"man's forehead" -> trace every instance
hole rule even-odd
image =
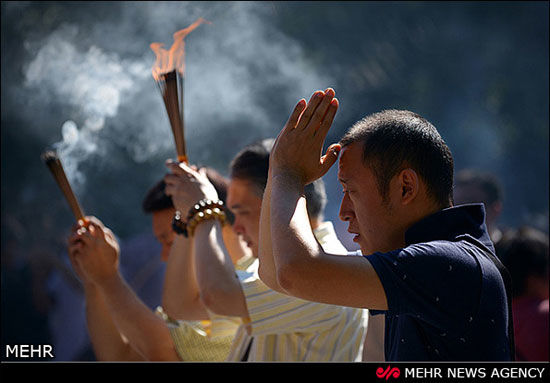
[[[235,180],[231,180],[229,183],[227,191],[226,203],[229,208],[231,204],[234,204],[234,201],[236,197],[239,193],[238,188],[235,184]]]
[[[254,195],[254,187],[253,183],[247,180],[239,179],[231,179],[229,184],[227,196],[227,206],[230,208],[241,208],[245,205],[249,204],[251,199]]]
[[[343,162],[342,161],[342,157],[340,157],[338,169],[338,175],[337,173],[338,179],[346,178],[345,177],[345,166]]]
[[[160,223],[169,222],[171,225],[172,218],[175,212],[175,208],[167,208],[165,209],[153,211],[151,215],[152,217],[153,223]]]
[[[353,169],[358,165],[360,165],[361,157],[357,155],[360,154],[360,146],[359,149],[357,143],[354,143],[341,148],[338,169],[338,175],[339,179],[351,177],[353,174]]]

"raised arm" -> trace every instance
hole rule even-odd
[[[191,320],[200,320],[210,318],[200,298],[200,293],[195,274],[195,260],[193,240],[182,235],[176,235],[173,242],[168,259],[163,290],[163,308],[168,315],[174,319]],[[183,171],[176,162],[169,160],[165,163],[172,173],[165,176],[164,180],[166,184],[165,193],[171,197],[175,207],[183,214],[187,213],[189,202],[187,185]]]
[[[120,333],[115,325],[101,291],[97,287],[93,286],[85,289],[86,305],[86,311],[87,325],[90,338],[97,360],[102,361],[141,361],[146,360],[144,356],[137,352]]]
[[[146,359],[130,346],[130,344],[122,336],[114,323],[103,296],[99,289],[86,275],[81,269],[75,258],[79,247],[77,243],[76,236],[71,236],[68,246],[69,252],[69,258],[74,271],[81,281],[84,289],[87,325],[90,338],[97,361],[135,361],[144,360]]]
[[[244,318],[248,318],[248,312],[244,295],[240,283],[238,279],[231,259],[227,252],[223,243],[221,224],[217,221],[210,220],[201,223],[197,226],[194,237],[196,252],[196,271],[203,302],[211,311],[219,315],[234,316],[238,316]]]
[[[327,254],[315,240],[308,219],[305,200],[303,193],[305,185],[323,176],[336,161],[341,146],[334,144],[329,147],[326,154],[322,157],[322,149],[325,138],[338,108],[338,102],[334,97],[334,91],[330,88],[325,91],[316,91],[307,104],[303,99],[298,103],[285,126],[277,138],[270,156],[271,176],[271,213],[270,220],[273,256],[278,283],[288,294],[312,301],[363,308],[387,309],[387,305],[384,291],[376,273],[369,261],[362,257],[345,257]]]
[[[277,271],[273,257],[272,251],[271,228],[270,224],[271,208],[271,183],[269,175],[263,196],[260,219],[260,229],[259,233],[260,237],[259,244],[259,268],[258,270],[260,278],[267,286],[276,291],[286,293],[279,284],[277,278]]]
[[[197,225],[192,237],[194,252],[195,274],[202,302],[208,310],[220,315],[248,317],[245,299],[231,259],[223,242],[221,223],[216,220],[206,220]],[[171,162],[166,162],[172,174],[165,177],[166,185],[166,194],[171,196],[177,209],[186,214],[193,205],[202,200],[207,199],[214,201],[218,199],[217,192],[204,173],[195,170],[183,163],[178,164]]]
[[[208,314],[200,298],[200,294],[195,275],[194,252],[192,240],[181,235],[177,235],[174,240],[170,252],[165,273],[165,279],[163,289],[163,309],[169,316],[175,319],[190,320],[196,320],[209,319]]]
[[[79,243],[75,259],[83,272],[97,286],[105,300],[105,306],[120,334],[124,336],[132,347],[147,360],[179,360],[168,329],[163,320],[154,314],[135,294],[120,274],[118,268],[118,258],[119,248],[115,238],[111,231],[107,228],[95,217],[88,217],[90,223],[88,227],[79,229],[75,234],[74,241]]]

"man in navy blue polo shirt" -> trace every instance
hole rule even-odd
[[[300,100],[277,139],[271,154],[269,177],[263,199],[260,235],[260,276],[269,287],[281,289],[292,295],[309,300],[381,311],[386,314],[385,339],[386,361],[433,360],[512,360],[508,299],[499,264],[486,228],[484,207],[480,204],[452,207],[453,159],[449,149],[433,125],[419,115],[408,111],[388,110],[368,116],[354,125],[338,144],[332,144],[321,158],[323,144],[338,107],[333,88],[314,93],[309,101]],[[344,189],[339,218],[349,223],[348,229],[366,257],[356,257],[325,253],[315,240],[307,220],[303,190],[305,185],[324,175],[340,155],[338,177]]]

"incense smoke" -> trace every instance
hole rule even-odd
[[[111,34],[100,35],[107,22],[88,25],[64,23],[41,41],[32,41],[33,46],[39,47],[33,59],[25,68],[25,87],[37,96],[32,100],[37,104],[47,102],[70,106],[71,113],[57,130],[56,136],[62,138],[54,144],[66,169],[68,178],[77,190],[85,184],[86,175],[79,169],[82,163],[109,159],[109,150],[125,150],[135,162],[141,163],[160,153],[173,157],[173,145],[168,118],[150,72],[155,58],[149,47],[150,42],[159,41],[171,46],[173,32],[189,25],[195,15],[205,16],[212,24],[200,26],[186,38],[185,115],[186,136],[190,161],[209,163],[213,155],[223,159],[218,162],[228,162],[237,149],[255,139],[276,135],[283,124],[293,103],[301,97],[307,97],[318,87],[331,85],[327,78],[313,72],[301,47],[269,23],[270,8],[257,4],[218,4],[214,7],[190,3],[137,3],[121,6],[120,25],[110,25]],[[223,146],[217,138],[221,134],[230,146]],[[136,34],[133,25],[142,23],[142,31]]]
[[[77,44],[78,28],[72,25],[64,25],[49,36],[25,71],[25,86],[48,96],[47,100],[68,104],[77,111],[82,125],[80,129],[75,121],[68,119],[60,128],[62,140],[53,145],[63,163],[69,179],[77,187],[84,185],[85,175],[78,170],[80,162],[84,161],[100,149],[99,155],[105,155],[99,132],[105,127],[106,119],[116,117],[123,98],[131,97],[137,90],[134,84],[147,78],[148,70],[145,62],[121,60],[116,53],[108,54],[93,44],[85,50]]]

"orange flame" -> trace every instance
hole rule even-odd
[[[156,61],[152,68],[152,74],[156,82],[159,81],[161,74],[169,72],[175,69],[183,76],[185,68],[185,48],[184,38],[201,24],[204,23],[210,24],[210,22],[202,18],[199,18],[192,24],[186,28],[178,31],[173,34],[174,42],[169,51],[163,48],[164,44],[155,42],[150,44],[150,47],[156,55]]]

